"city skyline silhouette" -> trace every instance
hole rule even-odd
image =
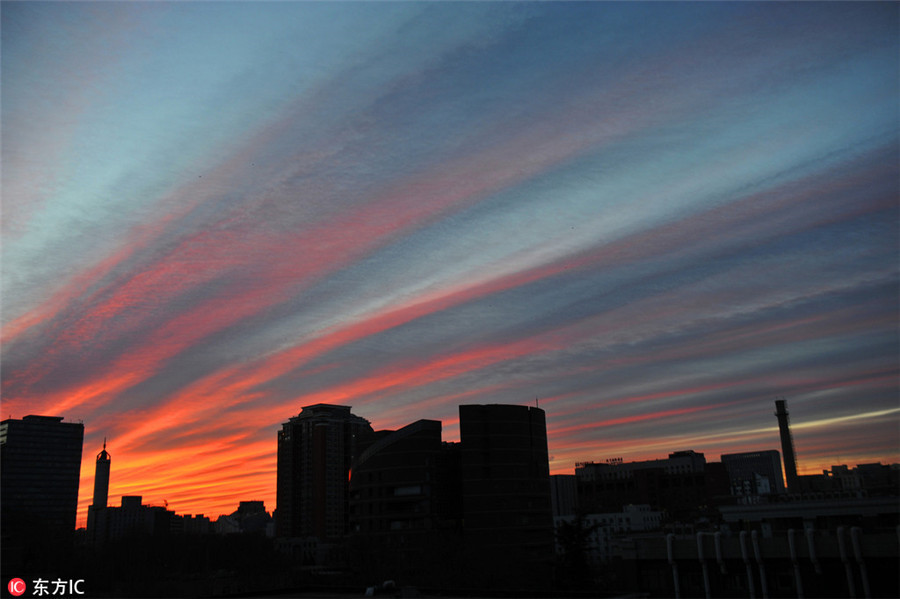
[[[774,401],[785,455],[783,465],[778,450],[721,455],[721,463],[692,450],[673,451],[666,458],[632,462],[618,458],[578,463],[571,474],[550,476],[545,412],[538,407],[509,404],[460,404],[461,440],[444,441],[441,421],[421,419],[396,430],[375,430],[347,406],[314,403],[286,422],[273,444],[278,456],[277,504],[270,516],[262,500],[241,501],[235,513],[215,519],[144,504],[141,496],[122,496],[120,506],[109,501],[108,487],[115,474],[106,442],[95,458],[95,476],[87,529],[73,530],[84,424],[65,422],[63,417],[35,416],[0,422],[3,522],[3,574],[25,576],[11,579],[9,590],[51,584],[42,576],[50,571],[73,576],[53,582],[98,597],[295,595],[301,593],[357,596],[360,589],[399,596],[472,596],[580,596],[591,589],[604,597],[639,591],[651,596],[742,596],[759,585],[764,596],[805,596],[855,596],[858,584],[867,598],[895,596],[900,482],[900,464],[836,466],[820,475],[796,475],[786,399]],[[743,560],[747,576],[733,574]]]

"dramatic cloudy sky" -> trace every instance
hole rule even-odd
[[[811,473],[835,463],[900,462],[898,342],[898,4],[554,3],[4,3],[2,15],[2,416],[59,415],[86,424],[79,522],[90,499],[94,458],[107,436],[112,457],[111,502],[128,493],[185,513],[228,514],[242,500],[260,499],[275,508],[276,430],[303,406],[321,402],[349,405],[377,428],[397,428],[422,417],[443,420],[445,440],[457,440],[459,403],[535,403],[547,411],[552,472],[572,472],[575,461],[660,458],[675,450],[694,449],[717,461],[721,453],[779,448],[773,401],[788,398],[801,472]]]

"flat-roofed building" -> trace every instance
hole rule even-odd
[[[20,420],[10,419],[0,422],[0,497],[4,528],[12,526],[17,522],[29,523],[32,533],[70,536],[75,530],[84,430],[83,423],[63,422],[64,417],[29,415]]]
[[[452,447],[441,440],[441,422],[432,420],[420,420],[395,431],[379,431],[379,439],[360,454],[353,467],[350,487],[351,537],[354,565],[370,580],[384,580],[398,578],[409,584],[420,586],[444,586],[453,584],[455,573],[461,572],[452,565],[458,556],[460,517],[458,483],[453,484],[454,470],[448,462],[454,458]]]
[[[301,413],[284,424],[278,435],[276,507],[276,536],[299,538],[313,537],[324,543],[344,539],[349,531],[349,477],[353,460],[372,439],[373,431],[368,421],[351,413],[351,407],[326,404],[316,404],[302,408]]]
[[[785,487],[780,454],[777,450],[764,450],[766,451],[747,452],[721,455],[721,461],[728,473],[733,495],[759,495],[773,493],[785,493]],[[765,479],[766,483],[759,479]]]
[[[550,493],[549,462],[545,413],[538,408],[524,406],[494,405],[461,405],[459,409],[464,525],[466,549],[476,581],[481,588],[501,587],[509,589],[517,587],[533,589],[546,587],[550,582],[554,549],[553,520]]]

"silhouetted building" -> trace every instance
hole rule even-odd
[[[93,497],[92,503],[88,508],[87,531],[87,538],[89,543],[93,544],[106,537],[106,531],[98,529],[98,525],[101,521],[105,523],[105,519],[97,519],[97,512],[108,507],[108,496],[111,462],[111,456],[106,450],[106,441],[104,440],[103,448],[96,458]]]
[[[366,444],[372,441],[373,431],[368,421],[351,413],[351,407],[323,404],[302,407],[301,413],[284,424],[278,434],[276,535],[280,537],[313,537],[323,542],[338,541],[345,538],[349,530],[349,479],[352,462]]]
[[[220,516],[215,522],[214,529],[219,534],[245,533],[258,534],[272,537],[272,517],[265,509],[264,501],[241,501],[237,509],[232,514]]]
[[[721,460],[728,472],[732,495],[760,495],[774,493],[781,493],[785,492],[780,453],[775,450],[729,454],[722,455]]]
[[[75,529],[84,429],[84,424],[63,422],[63,417],[28,415],[21,420],[9,419],[0,422],[0,498],[4,535],[24,532],[29,535],[65,539],[71,539]]]
[[[576,465],[579,509],[587,513],[615,512],[630,504],[648,504],[655,510],[665,510],[670,518],[691,518],[712,505],[716,497],[729,494],[727,477],[721,463],[707,464],[704,454],[691,450],[670,453],[668,459],[627,462],[615,459],[603,463],[585,462]]]
[[[379,431],[380,438],[360,454],[352,470],[350,498],[353,566],[369,581],[392,579],[419,586],[438,586],[451,584],[454,559],[458,559],[460,517],[457,498],[453,498],[452,469],[448,467],[448,449],[441,439],[441,422],[432,420],[419,420],[396,431]]]
[[[146,536],[161,537],[184,532],[183,519],[164,507],[144,505],[142,496],[122,496],[120,507],[108,507],[94,512],[95,523],[95,542],[101,544],[131,536]]]
[[[202,514],[191,515],[190,513],[182,516],[176,515],[173,524],[173,530],[177,533],[180,527],[180,533],[187,535],[205,535],[211,532],[213,528],[210,518]]]
[[[441,441],[441,422],[420,420],[395,431],[377,431],[373,442],[361,452],[354,463],[351,478],[352,565],[368,580],[392,579],[418,586],[515,590],[546,588],[551,580],[554,545],[545,416],[538,408],[509,405],[460,405],[460,443],[446,443]]]
[[[551,501],[552,511],[554,518],[573,515],[577,512],[577,488],[575,475],[550,475],[551,491]]]
[[[545,413],[539,408],[511,405],[461,405],[459,409],[464,524],[466,549],[472,579],[482,588],[517,588],[532,589],[546,587],[550,581],[554,544]]]
[[[887,465],[878,463],[859,464],[850,472],[859,479],[861,488],[866,491],[869,496],[886,495],[895,496],[900,495],[900,465],[896,464]],[[836,467],[832,465],[832,474]]]
[[[780,399],[775,401],[776,407],[776,416],[778,421],[784,462],[784,469],[787,487],[788,491],[796,493],[800,491],[797,470],[796,459],[791,431],[790,432],[789,414],[786,407],[786,400]]]
[[[823,470],[822,474],[798,476],[798,490],[802,495],[811,497],[823,493],[829,494],[840,493],[844,495],[852,494],[860,497],[869,496],[900,496],[900,472],[897,465],[890,466],[877,463],[871,464],[861,464],[851,468],[846,465],[833,465],[830,470]]]

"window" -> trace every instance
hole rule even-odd
[[[395,487],[393,494],[395,496],[405,496],[420,495],[422,492],[422,487],[419,485],[410,485],[412,486]]]

